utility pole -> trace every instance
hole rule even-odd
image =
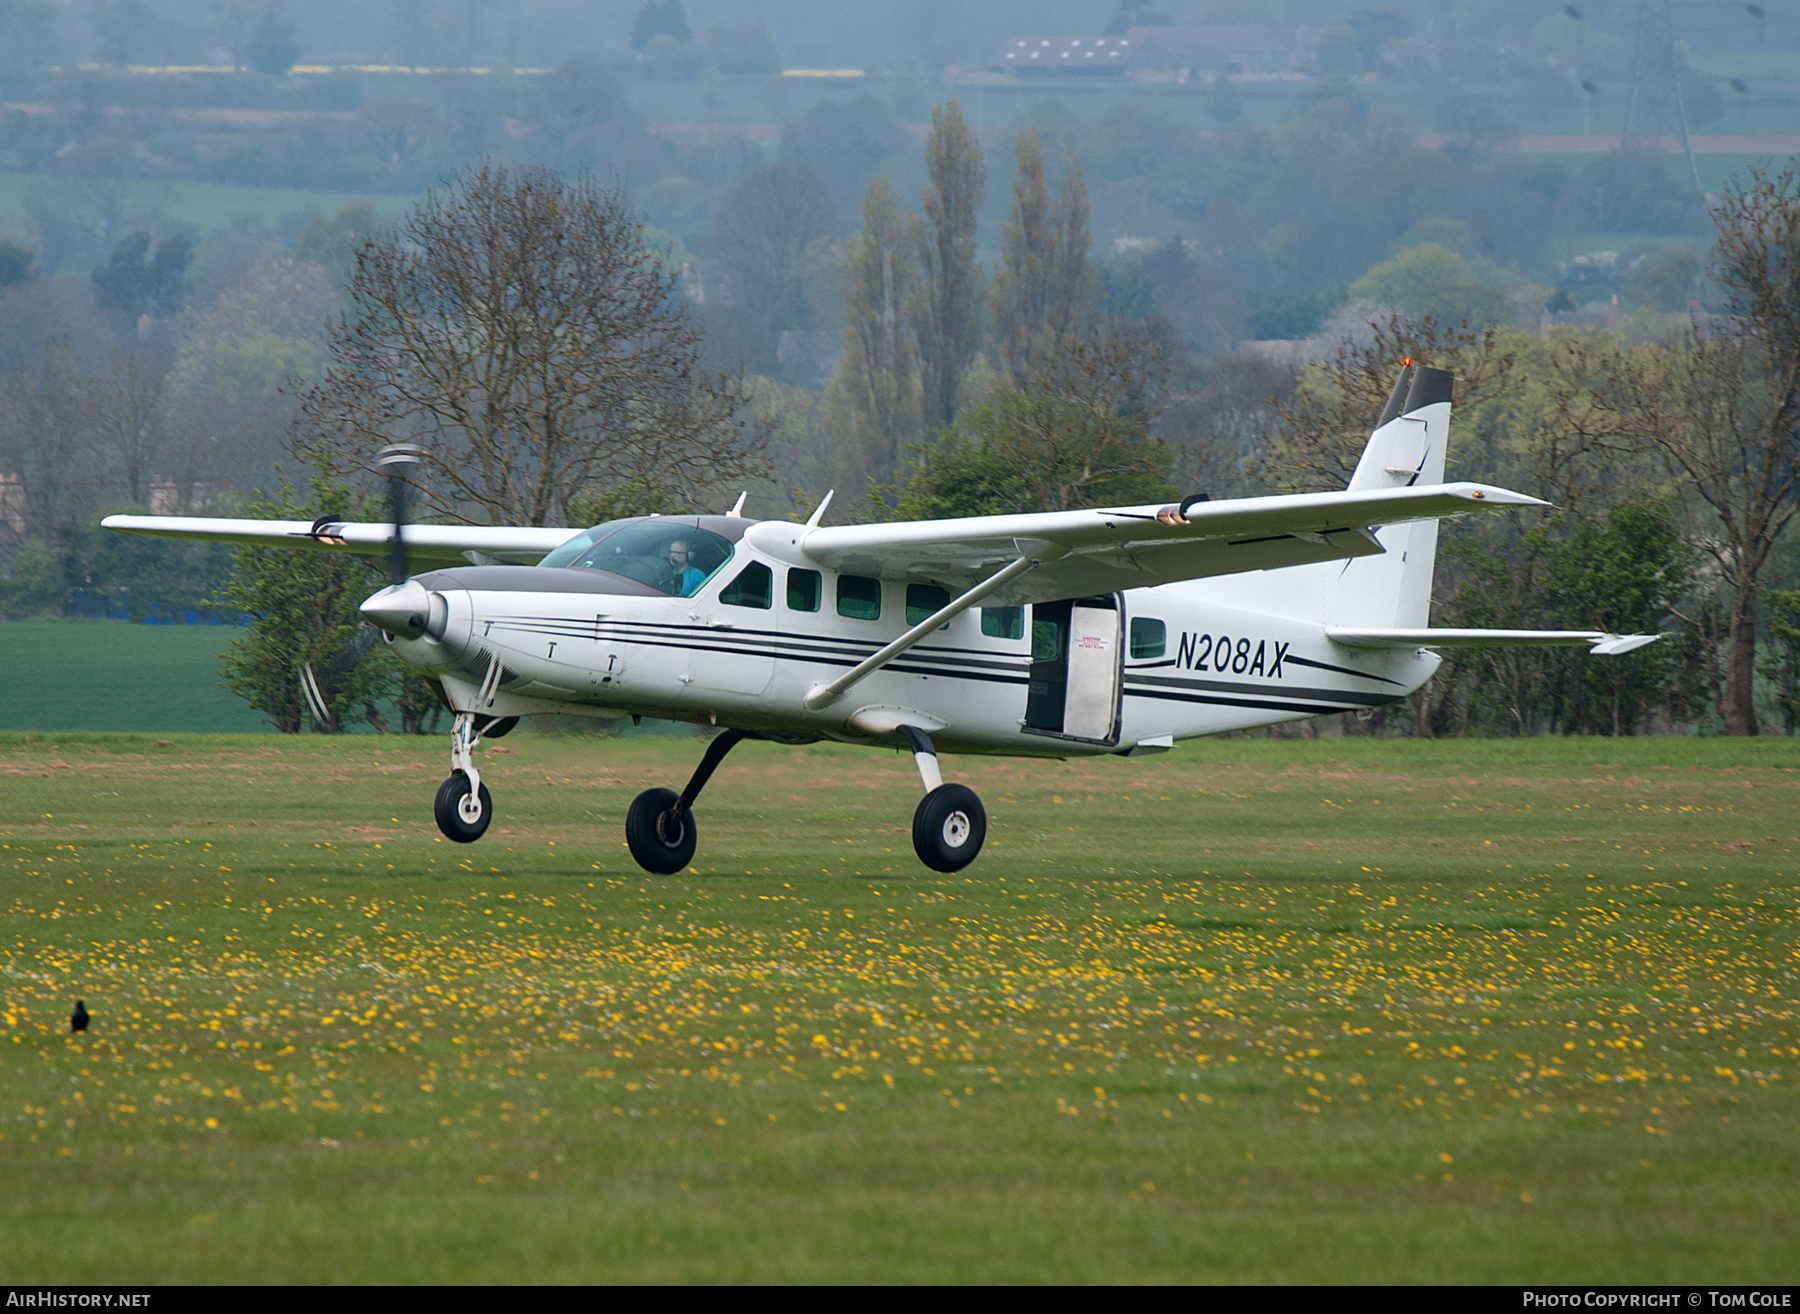
[[[1696,192],[1704,195],[1704,190],[1699,179],[1692,149],[1689,129],[1681,86],[1679,66],[1680,62],[1673,30],[1671,0],[1664,0],[1664,18],[1670,63],[1671,75],[1674,87],[1683,143],[1691,178]]]
[[[1627,151],[1630,128],[1638,92],[1641,69],[1641,52],[1647,0],[1640,0],[1631,61],[1631,80],[1620,141],[1620,153]]]
[[[1671,0],[1663,0],[1662,31],[1683,146],[1695,192],[1703,192],[1693,154],[1680,77],[1680,61],[1673,28]],[[1645,61],[1644,54],[1645,29],[1649,16],[1650,0],[1640,0],[1633,45],[1631,83],[1620,141],[1621,152],[1628,149],[1629,135]]]

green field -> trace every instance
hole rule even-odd
[[[374,193],[358,194],[189,182],[162,183],[138,182],[127,185],[124,210],[133,216],[151,211],[172,222],[192,224],[203,232],[227,227],[234,218],[246,215],[268,225],[293,212],[332,214],[349,199],[367,200],[381,217],[395,216],[410,206],[415,197]],[[82,184],[39,175],[0,171],[0,233],[23,231],[24,223],[23,199],[33,188],[63,194],[78,204],[85,195]]]
[[[915,864],[907,827],[918,784],[902,755],[745,744],[700,801],[698,865],[681,878],[646,878],[620,845],[621,815],[636,790],[684,777],[698,740],[555,740],[520,734],[480,751],[498,818],[482,843],[461,849],[435,835],[428,800],[445,768],[442,743],[391,739],[0,735],[0,906],[5,910],[0,1031],[0,1281],[55,1282],[1086,1281],[1765,1283],[1790,1280],[1800,1256],[1795,992],[1800,754],[1791,740],[1241,741],[1188,743],[1164,758],[1059,764],[946,759],[989,805],[989,847],[965,874],[939,877]],[[79,995],[96,1024],[77,1040],[62,1020]]]
[[[0,696],[0,730],[97,730],[255,733],[269,728],[262,716],[234,694],[219,687],[221,655],[241,631],[223,626],[151,626],[111,620],[33,620],[0,623],[0,650],[11,655],[12,669],[4,696]]]

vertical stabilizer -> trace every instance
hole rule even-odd
[[[1407,362],[1347,487],[1352,491],[1433,485],[1443,482],[1454,378],[1451,373]],[[1334,624],[1417,628],[1427,626],[1438,529],[1436,520],[1385,527],[1375,532],[1386,553],[1345,562],[1329,592],[1328,619]]]

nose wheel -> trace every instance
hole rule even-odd
[[[434,803],[434,817],[442,834],[456,843],[471,843],[482,837],[491,821],[494,812],[491,796],[473,763],[472,751],[485,729],[492,725],[502,735],[516,723],[516,717],[496,723],[493,718],[476,716],[467,712],[457,714],[452,730],[451,775],[439,786]]]
[[[469,777],[459,772],[442,782],[434,802],[434,815],[440,830],[447,838],[459,843],[472,843],[484,834],[491,820],[493,811],[491,796],[486,786],[477,782],[472,785]]]

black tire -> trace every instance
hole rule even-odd
[[[696,849],[697,831],[691,810],[674,819],[671,814],[679,797],[674,791],[664,788],[646,790],[635,798],[628,809],[625,827],[627,845],[633,857],[645,870],[657,875],[672,875],[689,867]]]
[[[960,871],[976,858],[984,842],[986,823],[985,811],[977,795],[961,784],[943,784],[926,795],[917,808],[913,821],[913,843],[918,857],[928,868],[947,873]]]
[[[434,813],[437,824],[444,836],[458,843],[471,843],[482,837],[491,822],[493,811],[491,796],[485,784],[480,786],[473,811],[479,812],[472,820],[465,817],[463,806],[470,794],[468,777],[459,769],[441,784],[434,802]]]

